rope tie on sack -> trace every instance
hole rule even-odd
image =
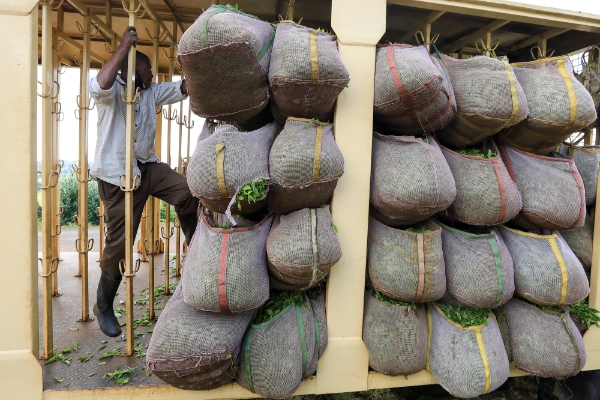
[[[316,130],[316,134],[314,150],[313,172],[312,179],[313,182],[318,182],[319,180],[321,164],[321,154],[322,144],[323,128],[321,125],[317,125]]]
[[[225,155],[225,145],[221,144],[216,144],[216,172],[219,189],[221,196],[225,198],[230,197],[226,186],[225,179],[224,171]]]
[[[566,331],[569,336],[571,342],[576,349],[577,357],[577,361],[576,368],[572,372],[576,372],[580,371],[581,367],[581,350],[577,344],[577,343],[573,334],[569,328],[568,323],[565,316],[566,314],[564,313],[560,314],[561,321],[562,321]]]
[[[219,263],[218,287],[219,307],[221,312],[229,314],[231,312],[228,306],[226,278],[227,274],[227,261],[229,238],[230,235],[227,233],[222,235],[221,249]]]
[[[319,64],[317,42],[317,31],[313,29],[310,32],[310,51],[311,73],[311,80],[314,84],[319,82]]]
[[[489,52],[490,56],[494,58],[498,57],[497,56],[495,52],[499,44],[500,40],[498,39],[491,43],[489,47],[486,45],[482,38],[475,42],[476,49],[481,53]]]
[[[312,271],[312,276],[310,281],[307,287],[301,290],[306,290],[313,286],[317,281],[317,275],[319,271],[318,247],[317,240],[317,217],[315,209],[310,209],[311,213],[311,234],[312,250],[313,254],[311,267]]]
[[[422,298],[424,293],[425,269],[424,241],[424,236],[421,232],[416,234],[417,248],[418,267],[419,269],[417,290],[415,298],[415,302],[419,302]]]

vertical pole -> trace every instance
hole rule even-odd
[[[486,49],[483,53],[484,56],[489,57],[491,56],[491,52],[489,50],[491,47],[491,32],[486,32],[484,35],[484,39],[485,49]]]
[[[126,163],[125,180],[124,184],[125,188],[125,250],[124,275],[126,279],[126,355],[130,356],[133,355],[134,340],[133,333],[133,278],[134,274],[133,257],[133,243],[134,239],[133,224],[133,214],[134,168],[133,145],[135,116],[134,111],[134,101],[136,93],[135,87],[136,49],[131,46],[128,56],[127,97],[126,120]],[[136,8],[136,0],[130,0],[130,7],[128,26],[136,26],[137,19]]]
[[[77,171],[78,189],[78,243],[77,247],[79,272],[81,276],[81,321],[89,321],[88,271],[88,252],[89,248],[88,241],[88,178],[89,174],[88,163],[88,110],[89,106],[88,93],[88,85],[90,61],[90,44],[91,16],[84,16],[82,39],[82,57],[80,67],[79,121],[79,158]]]
[[[170,245],[170,239],[172,235],[172,232],[170,224],[170,213],[171,205],[165,202],[165,225],[163,234],[163,238],[165,239],[164,261],[165,277],[165,294],[170,294],[169,285],[169,281],[170,251],[169,247]],[[166,161],[169,166],[171,166],[171,114],[172,109],[171,105],[168,105],[167,132]],[[170,83],[173,77],[174,67],[174,48],[172,45],[169,52],[169,74],[167,79]],[[174,19],[173,24],[173,40],[177,41],[177,23]]]
[[[57,259],[57,263],[60,262],[60,234],[61,230],[60,215],[60,179],[58,179],[55,187],[51,188],[52,194],[52,207],[53,211],[52,230],[52,258]],[[60,96],[54,100],[53,106],[55,110],[52,120],[52,162],[53,168],[60,170],[59,149],[59,121],[61,109]],[[53,28],[52,68],[53,80],[60,85],[60,81],[58,53],[56,50],[57,42],[54,29]],[[52,296],[59,296],[58,279],[58,271],[54,270],[52,274]],[[63,11],[62,6],[58,12],[58,22],[59,26],[64,18],[59,18]]]
[[[458,52],[458,59],[464,59],[464,48],[461,47]]]
[[[427,51],[430,52],[430,51],[431,43],[430,45],[431,39],[431,24],[429,23],[425,25],[425,40]]]
[[[541,59],[542,58],[546,57],[547,49],[547,39],[544,38],[538,41],[538,46],[540,50],[541,55]]]
[[[41,118],[42,128],[42,175],[41,179],[42,191],[42,283],[43,297],[42,301],[43,315],[43,358],[48,358],[52,356],[53,352],[52,294],[52,270],[56,262],[52,256],[53,215],[51,186],[56,182],[57,178],[52,161],[52,99],[54,88],[52,76],[52,12],[51,5],[42,2],[42,63],[41,74],[42,114]]]
[[[164,243],[160,237],[161,228],[160,225],[160,218],[161,202],[159,198],[154,198],[154,231],[157,236],[156,239],[157,245],[155,250],[155,254],[162,254],[164,251]],[[163,160],[162,153],[162,136],[163,116],[161,111],[156,116],[155,153],[159,159]],[[159,74],[158,71],[159,47],[158,42],[153,48],[155,56],[153,59],[153,64],[155,67],[157,72],[155,78],[156,83],[161,84],[164,80],[164,74]]]
[[[353,80],[352,84],[341,92],[337,102],[334,119],[335,139],[346,161],[344,174],[340,179],[334,193],[331,205],[333,219],[339,230],[338,236],[342,249],[343,256],[331,270],[327,286],[327,319],[329,342],[327,349],[319,361],[317,372],[316,394],[368,390],[368,352],[362,339],[364,294],[365,288],[367,237],[370,184],[373,115],[372,111],[375,63],[375,46],[385,31],[386,0],[332,0],[332,26],[338,39],[340,55]]]
[[[180,101],[179,106],[179,119],[178,123],[179,127],[178,134],[178,165],[177,170],[179,173],[183,173],[182,146],[183,124],[183,101]],[[181,246],[181,229],[180,224],[178,218],[176,218],[176,224],[174,224],[176,229],[176,241],[175,276],[178,277],[180,276]]]

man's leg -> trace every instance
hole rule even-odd
[[[98,180],[99,195],[105,206],[105,214],[107,218],[107,231],[105,245],[100,265],[102,271],[97,292],[97,302],[94,307],[94,313],[97,317],[100,329],[108,336],[115,337],[121,335],[121,329],[113,310],[113,301],[122,278],[119,268],[119,262],[125,258],[125,193],[117,186]],[[134,203],[133,208],[134,217],[133,222],[133,232],[137,232],[145,202],[148,197],[142,173],[142,184],[133,194]]]
[[[176,212],[180,223],[181,228],[185,236],[186,242],[189,245],[197,224],[198,216],[198,199],[192,196],[188,186],[186,177],[181,174],[174,171],[165,163],[147,163],[145,173],[149,181],[149,194],[158,198],[174,206]]]

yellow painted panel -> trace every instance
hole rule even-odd
[[[386,26],[386,0],[332,0],[332,10],[331,25],[341,43],[356,45],[375,45],[385,32]]]
[[[15,350],[13,351],[0,351],[0,398],[5,399],[41,400],[43,387],[41,367],[36,357],[29,350]]]
[[[319,361],[317,372],[316,391],[317,394],[361,391],[367,390],[368,366],[368,352],[361,337],[348,337],[342,338],[330,336],[327,349]]]

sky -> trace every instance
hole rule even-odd
[[[79,157],[79,121],[75,117],[74,112],[77,108],[76,98],[79,93],[79,67],[67,68],[61,78],[60,100],[62,111],[64,115],[64,120],[60,122],[59,151],[60,160],[71,161],[77,161]],[[88,160],[93,163],[97,133],[97,111],[95,108],[88,112]],[[177,156],[178,146],[179,127],[173,121],[171,132],[171,166],[176,168],[178,160]],[[193,153],[204,119],[191,113],[194,126],[190,134],[190,155]],[[41,162],[41,98],[38,97],[37,145],[37,160]],[[163,118],[163,161],[166,161],[167,123]],[[182,142],[182,156],[186,157],[187,147],[187,128],[183,127]],[[187,99],[183,104],[184,115],[187,116],[188,104]],[[97,74],[97,70],[90,70],[90,79]],[[179,112],[179,102],[171,106]],[[179,81],[181,76],[174,76],[172,81]],[[41,72],[41,67],[38,67],[38,77]]]
[[[600,1],[596,0],[571,0],[567,1],[561,0],[510,0],[515,2],[523,3],[540,6],[556,8],[592,14],[596,14],[600,15]]]

